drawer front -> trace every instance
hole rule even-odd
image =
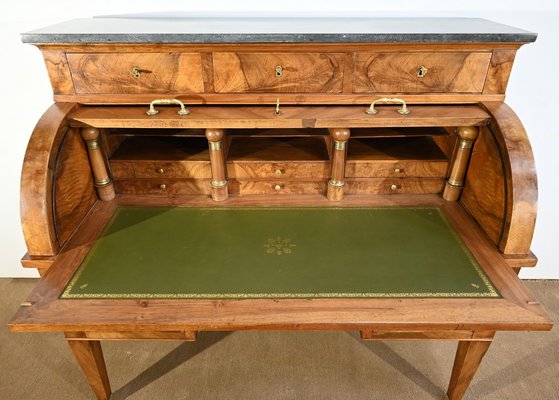
[[[245,53],[219,52],[213,54],[214,80],[214,86],[217,93],[277,92],[292,93],[341,93],[343,84],[343,73],[344,55],[339,53]]]
[[[242,195],[259,194],[275,194],[279,195],[294,194],[300,195],[309,194],[325,194],[327,184],[325,181],[309,182],[277,181],[245,181],[229,180],[229,193]]]
[[[135,179],[131,180],[114,180],[116,193],[125,194],[143,194],[167,196],[174,195],[198,195],[202,194],[209,195],[211,192],[210,180],[206,180],[182,179],[178,180],[168,179]]]
[[[442,191],[444,184],[444,178],[424,178],[420,179],[412,178],[391,178],[387,179],[381,178],[374,178],[370,179],[348,179],[346,182],[346,188],[345,192],[348,194],[436,194]]]
[[[329,172],[329,162],[293,162],[289,163],[241,162],[229,162],[227,165],[227,173],[228,177],[240,179],[250,179],[267,178],[280,179],[284,178],[297,179],[327,179]]]
[[[156,178],[160,179],[167,178],[193,178],[198,179],[211,178],[211,167],[210,162],[198,161],[175,161],[171,162],[167,161],[133,161],[111,160],[110,162],[112,173],[114,179],[145,178]]]
[[[204,91],[201,57],[199,53],[130,53],[118,54],[102,53],[94,54],[76,53],[67,55],[68,61],[75,89],[77,94],[113,94],[124,93],[128,94],[151,93],[200,93]]]
[[[354,161],[348,160],[346,166],[345,177],[380,178],[386,178],[395,177],[399,178],[408,177],[445,177],[448,169],[448,161],[400,161],[396,160],[376,161]]]
[[[443,92],[478,93],[482,92],[490,60],[492,54],[479,52],[473,53],[427,53],[414,52],[410,53],[356,53],[354,57],[354,84],[353,91],[357,93],[377,92],[404,93]]]

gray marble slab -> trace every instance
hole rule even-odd
[[[298,18],[242,17],[191,17],[160,15],[132,15],[128,16],[110,16],[71,20],[21,34],[23,43],[41,44],[58,43],[333,43],[337,42],[354,43],[422,42],[432,43],[439,42],[534,42],[538,34],[479,18],[316,18],[302,17]]]

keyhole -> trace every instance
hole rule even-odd
[[[275,70],[275,74],[277,77],[282,76],[283,70],[282,66],[276,66]]]
[[[426,74],[428,70],[426,67],[422,65],[422,66],[419,67],[417,74],[418,77],[423,78]]]

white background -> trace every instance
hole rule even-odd
[[[530,136],[537,164],[539,181],[539,206],[538,221],[532,249],[541,260],[535,269],[523,271],[521,276],[527,278],[559,278],[559,263],[557,255],[559,220],[559,192],[557,183],[559,174],[559,125],[559,2],[552,0],[503,0],[499,1],[473,0],[466,2],[454,2],[446,0],[401,0],[386,2],[355,0],[341,2],[337,0],[223,1],[176,1],[154,0],[115,1],[100,0],[85,2],[71,0],[23,0],[3,4],[0,19],[0,121],[0,266],[0,277],[37,276],[35,270],[23,269],[18,261],[26,251],[19,221],[19,183],[21,167],[27,142],[34,126],[42,114],[52,102],[52,92],[40,52],[34,46],[21,44],[19,33],[74,18],[108,14],[174,11],[225,15],[233,13],[280,16],[438,16],[481,17],[540,33],[536,43],[522,47],[518,53],[508,87],[507,102],[520,116]]]

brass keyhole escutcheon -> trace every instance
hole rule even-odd
[[[427,74],[428,70],[425,66],[421,65],[418,69],[417,73],[417,77],[422,78]]]
[[[278,77],[282,76],[283,72],[283,67],[278,65],[278,66],[275,67],[275,73],[276,77]]]
[[[135,78],[140,78],[141,76],[141,69],[139,67],[135,66],[134,66],[130,72],[131,75]]]

